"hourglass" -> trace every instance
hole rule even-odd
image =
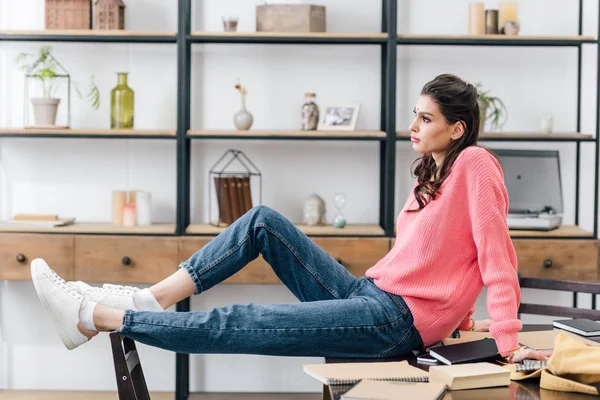
[[[337,210],[334,217],[333,222],[333,226],[336,228],[343,228],[346,224],[346,219],[342,212],[342,210],[346,203],[346,195],[342,193],[336,193],[333,200],[336,210]]]

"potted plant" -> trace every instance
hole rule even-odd
[[[489,120],[491,131],[501,130],[507,120],[507,111],[505,105],[498,97],[490,95],[490,90],[483,90],[482,84],[477,84],[476,86],[479,95],[478,102],[480,109],[480,133],[482,132],[487,121]]]
[[[33,108],[34,118],[36,126],[55,127],[57,111],[61,99],[56,97],[58,89],[60,88],[63,78],[68,77],[64,69],[51,54],[52,46],[42,46],[37,57],[29,53],[20,53],[16,61],[18,66],[25,72],[27,77],[33,78],[41,85],[42,93],[42,97],[32,97],[31,101]],[[92,77],[89,89],[86,97],[91,102],[91,106],[97,110],[100,105],[100,93],[98,88],[95,84]],[[83,98],[82,93],[78,86],[75,82],[70,82],[73,86],[79,97]],[[59,68],[63,70],[64,74],[59,71]]]

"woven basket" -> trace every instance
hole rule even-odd
[[[92,23],[92,0],[45,0],[45,24],[46,29],[91,29]]]

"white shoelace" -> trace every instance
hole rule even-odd
[[[83,298],[82,294],[74,287],[66,282],[66,281],[56,274],[56,272],[52,271],[51,270],[51,275],[50,277],[53,282],[59,287],[65,290],[66,292],[77,300],[82,300]]]
[[[105,291],[111,293],[125,294],[130,293],[134,293],[140,291],[140,289],[136,287],[120,285],[107,284],[100,290]]]

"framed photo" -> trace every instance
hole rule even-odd
[[[357,104],[353,105],[348,105],[330,106],[324,107],[320,114],[321,114],[318,130],[336,130],[351,131],[355,130],[360,110],[360,105]]]

